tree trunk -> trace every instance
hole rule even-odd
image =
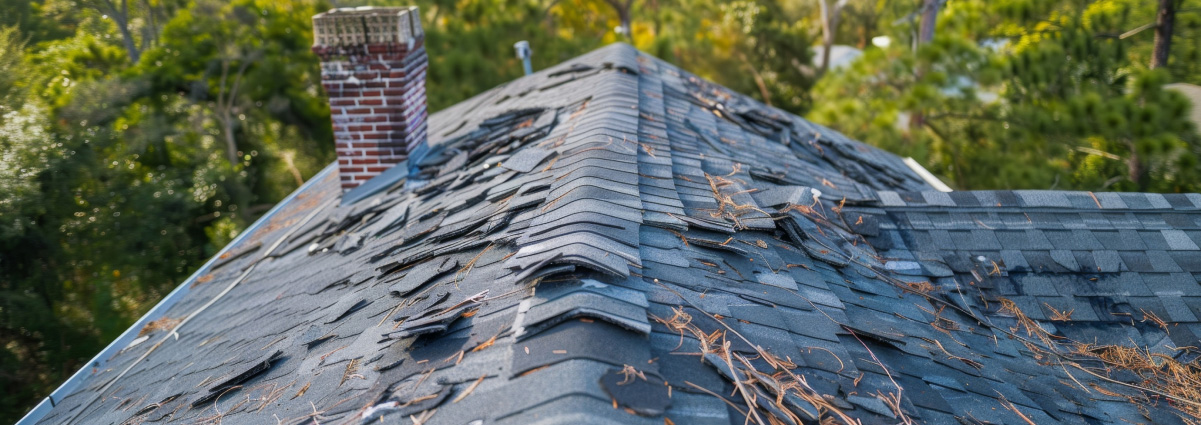
[[[222,114],[219,120],[222,122],[222,131],[225,141],[227,158],[231,165],[236,166],[240,159],[238,156],[236,141],[233,132],[233,121],[234,117],[230,116],[228,111],[223,112],[218,112]]]
[[[627,0],[623,2],[619,0],[606,0],[607,3],[614,8],[618,15],[623,34],[627,41],[633,45],[634,42],[631,23],[632,19],[631,12],[633,0]]]
[[[739,52],[737,55],[750,72],[760,92],[763,102],[768,106],[772,106],[771,97],[765,81],[762,76],[755,67],[749,60],[745,54]]]
[[[226,143],[227,157],[232,165],[236,166],[239,161],[237,143],[233,133],[235,119],[242,120],[242,118],[237,117],[238,111],[237,105],[241,82],[244,75],[250,65],[258,60],[264,50],[260,49],[248,54],[244,54],[240,57],[242,63],[237,70],[231,87],[227,87],[228,73],[231,60],[224,57],[221,62],[222,73],[220,78],[217,101],[214,109],[218,119],[222,124]]]
[[[124,19],[117,19],[115,15],[114,18],[117,23],[122,35],[124,45],[131,63],[137,63],[140,59],[140,51],[135,44],[132,34],[128,27],[128,22]]]
[[[931,42],[934,38],[938,13],[942,5],[943,0],[924,0],[921,12],[921,20],[917,39],[915,45],[915,50],[923,44]],[[925,118],[923,112],[919,110],[913,112],[910,117],[910,129],[923,127],[925,123]],[[914,71],[919,80],[925,71],[920,68]]]
[[[124,46],[131,63],[137,63],[140,59],[140,50],[134,40],[132,33],[129,28],[129,23],[130,17],[128,5],[128,0],[122,0],[120,7],[111,0],[105,0],[98,3],[88,3],[101,13],[111,17],[117,25],[122,37]]]
[[[1176,11],[1176,0],[1159,0],[1158,10],[1156,20],[1156,27],[1154,40],[1153,51],[1150,68],[1154,69],[1167,66],[1169,61],[1171,44],[1174,28],[1174,23]]]
[[[1145,192],[1149,189],[1150,177],[1150,169],[1147,163],[1146,165],[1137,150],[1137,146],[1135,142],[1127,140],[1126,144],[1131,153],[1127,161],[1128,173],[1128,177],[1136,186],[1138,191]]]
[[[942,5],[942,0],[924,0],[924,3],[922,12],[918,37],[918,45],[928,43],[934,38],[937,16]]]
[[[623,30],[623,33],[626,39],[629,43],[633,44],[634,40],[633,39],[631,19],[629,7],[629,3],[627,1],[627,6],[623,9],[619,10],[619,16]]]
[[[832,49],[836,32],[838,27],[841,10],[846,3],[846,0],[840,0],[833,5],[826,4],[828,0],[819,0],[819,4],[821,16],[820,18],[822,29],[822,56],[818,71],[818,75],[824,75],[828,70],[830,65]]]

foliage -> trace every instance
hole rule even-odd
[[[1190,63],[1171,67],[1171,72],[1147,70],[1147,56],[1130,52],[1149,52],[1150,37],[1119,37],[1154,16],[1154,5],[1130,1],[1064,2],[1033,2],[1015,0],[999,2],[965,1],[951,3],[941,14],[935,40],[912,50],[909,43],[895,43],[886,49],[872,49],[846,73],[827,77],[814,89],[815,107],[810,116],[849,135],[917,159],[960,189],[1009,188],[1055,188],[1088,190],[1201,191],[1197,158],[1201,153],[1201,138],[1188,120],[1189,102],[1176,92],[1163,90],[1163,85],[1173,81],[1197,81],[1201,74],[1192,73]],[[1180,48],[1183,56],[1192,55],[1190,48]],[[911,36],[900,32],[898,40]]]
[[[273,204],[333,160],[328,108],[319,84],[318,61],[311,53],[311,15],[332,7],[321,0],[149,0],[130,2],[127,10],[108,0],[0,0],[0,179],[0,385],[8,390],[0,402],[0,421],[17,419]],[[1153,31],[1118,36],[1153,19],[1153,4],[1136,0],[1060,1],[1010,0],[955,0],[941,12],[936,40],[912,50],[919,0],[846,0],[835,42],[865,49],[865,56],[848,68],[831,70],[817,80],[811,49],[820,39],[817,3],[780,0],[636,0],[630,4],[630,34],[616,35],[622,2],[599,0],[419,0],[427,33],[429,106],[438,110],[522,75],[513,42],[530,40],[535,70],[548,67],[608,43],[622,41],[789,112],[802,113],[863,140],[918,159],[959,188],[1060,188],[1174,191],[1199,191],[1198,136],[1184,120],[1185,100],[1160,88],[1166,82],[1201,82],[1201,14],[1179,14],[1172,61],[1165,71],[1146,71]],[[336,6],[397,5],[395,0],[366,0]],[[872,47],[871,39],[882,34],[895,40],[888,48]],[[1182,0],[1181,10],[1197,9],[1201,0]]]

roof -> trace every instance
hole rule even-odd
[[[657,424],[834,423],[1181,423],[1197,400],[1174,379],[1194,379],[1201,311],[1201,195],[1033,191],[937,192],[899,158],[716,85],[622,44],[614,44],[478,95],[430,117],[430,152],[412,175],[367,198],[342,206],[337,177],[327,169],[247,232],[99,358],[41,414],[42,424],[193,423]]]

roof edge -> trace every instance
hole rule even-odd
[[[940,192],[952,192],[953,190],[936,176],[929,171],[912,157],[906,157],[902,159],[905,164],[928,184],[936,190]]]

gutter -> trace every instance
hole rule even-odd
[[[90,369],[102,367],[106,360],[129,345],[136,338],[138,331],[148,323],[163,317],[168,310],[186,296],[190,291],[191,284],[197,279],[207,273],[216,260],[262,226],[281,209],[288,204],[299,194],[306,191],[317,182],[322,180],[329,174],[337,171],[337,162],[335,161],[315,175],[258,219],[249,227],[238,235],[234,240],[224,247],[130,327],[107,346],[83,367],[69,378],[48,396],[41,401],[14,425],[34,425],[49,413],[53,407],[80,386],[91,374]]]

